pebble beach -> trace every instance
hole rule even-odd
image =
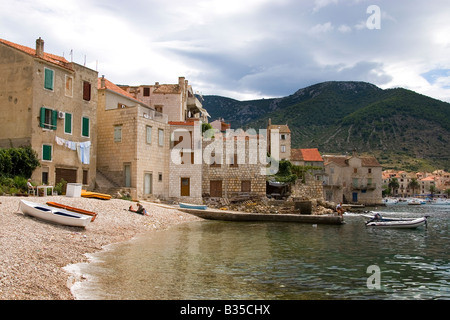
[[[87,198],[73,198],[62,196],[36,197],[24,197],[0,196],[0,300],[74,300],[70,287],[77,279],[63,269],[67,265],[90,261],[86,255],[97,252],[107,245],[129,240],[139,234],[163,230],[180,223],[202,220],[194,216],[169,207],[149,202],[141,201],[150,216],[145,216],[127,211],[131,204],[136,208],[136,203],[121,199],[102,200]],[[21,199],[44,204],[48,201],[56,202],[98,213],[96,219],[85,228],[71,227],[49,223],[23,214],[19,209],[19,203]]]

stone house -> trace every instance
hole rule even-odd
[[[28,145],[37,152],[41,165],[31,174],[34,183],[55,185],[63,179],[71,183],[82,183],[84,188],[91,189],[95,187],[97,154],[97,72],[78,64],[68,61],[62,57],[45,52],[43,39],[39,38],[36,42],[35,49],[0,39],[0,147],[6,148]]]
[[[329,201],[349,203],[355,203],[367,205],[378,205],[382,203],[382,167],[374,156],[360,156],[355,153],[351,156],[333,156],[329,155],[323,156],[325,162],[324,165],[325,169],[324,186],[325,200]]]
[[[288,125],[273,125],[269,118],[267,129],[268,152],[276,158],[276,154],[275,150],[271,150],[272,146],[276,146],[278,143],[279,147],[278,160],[290,160],[291,156],[291,132]],[[272,141],[272,132],[278,129],[278,137],[279,137],[278,141]]]
[[[265,196],[266,192],[266,176],[261,173],[265,172],[265,167],[258,159],[258,151],[259,136],[237,135],[226,136],[218,131],[213,139],[203,141],[203,167],[202,192],[204,197],[217,197],[230,198],[242,195],[251,196]]]
[[[108,80],[103,77],[98,79],[98,148],[97,153],[98,157],[97,166],[99,176],[103,176],[111,183],[110,187],[125,188],[129,190],[133,198],[139,198],[143,199],[155,197],[167,198],[169,194],[169,150],[170,128],[167,116],[158,112]]]
[[[171,142],[171,148],[169,166],[170,175],[169,192],[169,198],[179,201],[202,204],[202,183],[203,175],[202,168],[201,145],[202,141],[201,132],[201,121],[170,121]],[[195,157],[197,153],[197,160]]]
[[[204,110],[201,103],[194,93],[192,87],[184,77],[179,77],[177,84],[161,84],[157,82],[153,85],[127,86],[119,86],[124,90],[131,94],[134,98],[138,99],[154,109],[156,111],[167,115],[169,121],[177,121],[200,120],[207,123],[209,115],[205,109]]]

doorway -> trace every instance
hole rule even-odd
[[[145,173],[144,178],[144,194],[149,195],[147,194],[152,194],[152,173]]]
[[[181,188],[180,192],[181,196],[190,196],[190,178],[181,178]]]

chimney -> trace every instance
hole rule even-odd
[[[269,118],[268,121],[268,126],[271,126],[272,125],[271,120],[271,118]]]
[[[40,36],[39,39],[36,40],[36,56],[37,56],[42,58],[44,54],[44,40],[40,39],[42,38]]]
[[[106,88],[105,80],[105,76],[103,75],[102,74],[101,83],[101,88]]]

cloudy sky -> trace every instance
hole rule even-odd
[[[194,90],[206,95],[222,95],[241,100],[289,95],[301,88],[323,81],[352,80],[370,82],[382,88],[404,87],[441,100],[450,101],[450,1],[446,0],[366,0],[127,0],[13,0],[0,2],[0,38],[31,47],[35,47],[35,39],[42,37],[45,42],[45,51],[60,55],[94,69],[115,83],[131,85],[161,83],[176,83],[179,76],[186,76]],[[380,9],[379,15],[373,9],[373,5]]]

